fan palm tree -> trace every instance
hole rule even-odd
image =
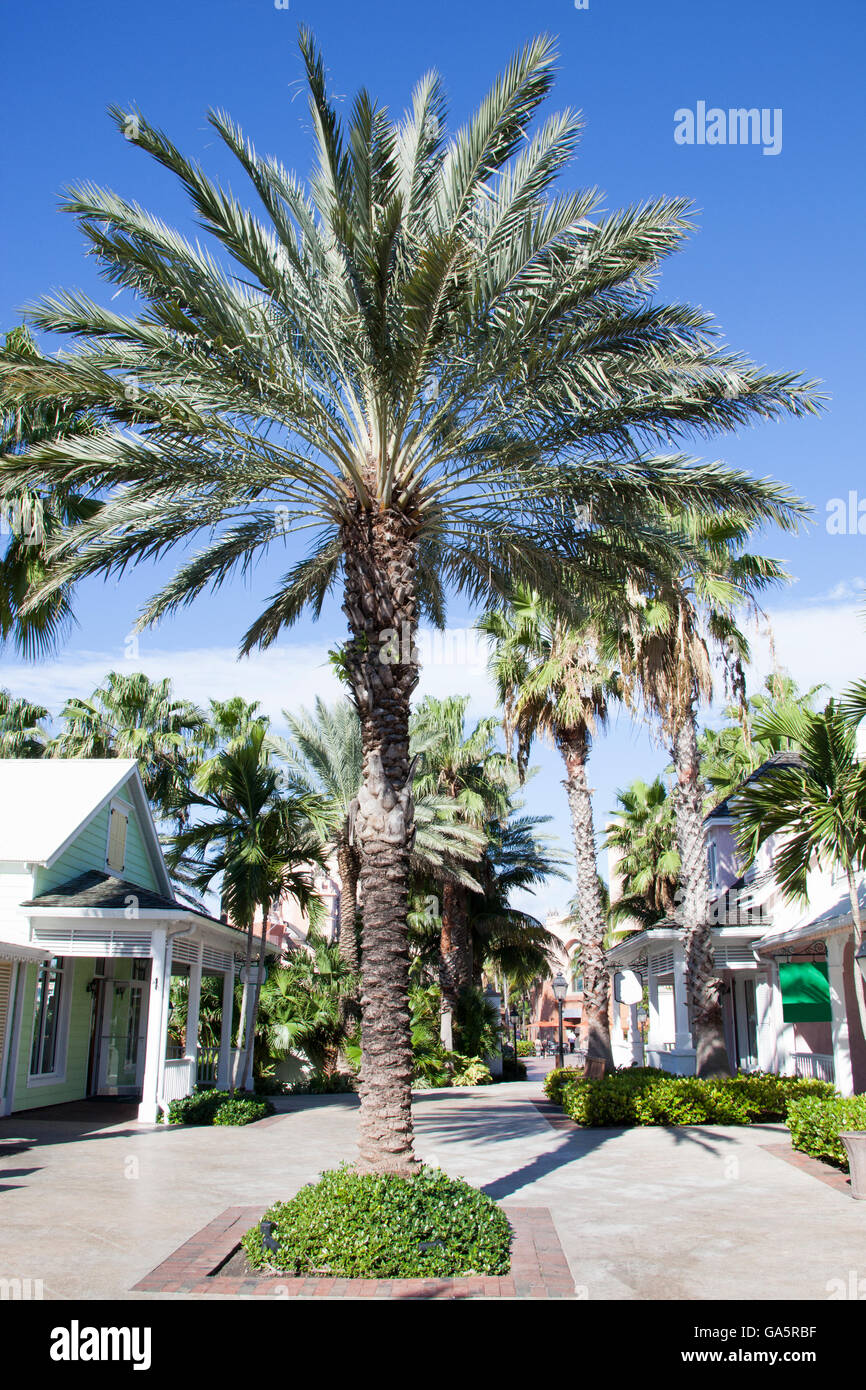
[[[514,893],[531,893],[551,877],[564,877],[561,855],[539,834],[539,828],[551,818],[522,815],[520,804],[511,803],[505,816],[487,824],[488,846],[478,873],[481,888],[468,894],[468,918],[475,967],[474,984],[480,986],[482,969],[495,976],[517,982],[519,988],[526,988],[531,981],[549,974],[557,940],[536,917],[512,904]]]
[[[796,764],[768,765],[765,771],[752,779],[735,795],[730,806],[736,822],[738,843],[747,863],[752,863],[760,847],[772,837],[779,837],[773,849],[773,876],[786,899],[807,903],[808,874],[812,867],[841,868],[845,874],[850,897],[855,951],[863,941],[863,924],[856,876],[866,868],[866,767],[857,757],[855,728],[850,712],[854,692],[848,692],[846,707],[831,699],[819,714],[797,707],[768,711],[755,722],[756,737],[769,742],[783,741],[799,755]],[[866,1039],[866,998],[862,973],[854,968],[855,983],[862,1034]]]
[[[616,852],[616,872],[621,880],[620,896],[610,904],[609,919],[616,926],[636,920],[643,929],[674,913],[680,870],[680,858],[676,843],[676,831],[673,801],[663,780],[658,776],[650,785],[638,779],[625,789],[617,792],[617,808],[607,829],[605,847]]]
[[[190,777],[189,764],[194,748],[206,727],[204,715],[194,704],[174,696],[169,678],[154,682],[144,674],[110,672],[88,699],[70,698],[62,712],[63,728],[48,746],[49,756],[65,758],[120,758],[137,760],[147,794],[161,816],[174,815],[182,821],[187,812],[182,795]]]
[[[584,1018],[588,1056],[603,1059],[607,1069],[613,1069],[609,1022],[610,988],[604,953],[606,914],[599,890],[592,796],[587,777],[587,766],[593,735],[607,724],[610,705],[624,696],[620,673],[600,656],[595,627],[588,622],[578,626],[564,618],[536,593],[518,589],[509,609],[492,611],[480,619],[479,626],[493,639],[490,666],[506,711],[506,735],[516,734],[518,766],[523,773],[531,742],[537,733],[548,738],[559,751],[566,769],[565,783],[572,823],[577,873],[578,933],[584,977]]]
[[[267,731],[263,722],[253,723],[243,743],[236,743],[202,766],[184,796],[198,818],[177,831],[170,839],[167,857],[170,868],[188,885],[203,892],[219,877],[223,906],[234,923],[246,932],[246,976],[237,1047],[244,1050],[243,1074],[248,1081],[252,1076],[254,1028],[266,959],[268,915],[285,895],[293,896],[315,927],[323,909],[313,885],[313,869],[323,867],[321,834],[325,817],[319,800],[305,789],[288,783],[284,772],[273,762],[266,744]],[[257,913],[261,916],[258,968],[254,989],[248,991]]]
[[[47,708],[13,696],[7,689],[0,689],[0,758],[36,758],[44,756],[49,736],[45,726],[50,717]]]
[[[268,645],[309,606],[315,614],[339,584],[351,632],[340,658],[363,725],[364,779],[356,821],[364,920],[361,1168],[412,1170],[406,913],[413,815],[409,762],[409,706],[418,675],[412,640],[421,610],[441,625],[449,589],[486,604],[521,580],[555,597],[562,562],[584,588],[681,549],[648,505],[741,506],[757,518],[788,512],[785,490],[722,467],[652,452],[683,436],[818,408],[814,387],[794,376],[767,372],[721,345],[708,314],[652,300],[658,267],[691,230],[685,200],[664,198],[608,216],[600,214],[597,192],[557,193],[553,186],[575,154],[581,122],[571,110],[532,124],[553,83],[554,44],[535,38],[510,62],[474,115],[449,140],[441,80],[430,73],[416,87],[408,114],[396,122],[362,90],[343,118],[327,91],[324,61],[307,30],[300,44],[309,92],[315,168],[307,188],[275,159],[261,157],[226,114],[211,113],[211,125],[251,181],[265,218],[246,209],[138,112],[111,111],[122,135],[178,177],[212,245],[193,243],[134,203],[87,183],[65,200],[107,278],[143,306],[136,315],[100,306],[82,293],[59,292],[31,309],[33,326],[80,340],[68,356],[0,362],[3,396],[17,408],[60,397],[97,414],[100,428],[0,461],[0,488],[63,485],[105,502],[99,519],[66,530],[50,548],[51,574],[27,601],[37,605],[60,587],[204,540],[202,547],[145,606],[139,622],[153,623],[299,535],[309,541],[243,639],[242,650]]]
[[[751,527],[744,517],[731,513],[726,516],[680,515],[696,545],[696,560],[687,567],[665,575],[662,568],[649,594],[633,595],[629,614],[615,640],[624,666],[652,715],[657,718],[670,745],[675,773],[674,804],[681,879],[679,915],[683,925],[688,1003],[698,1076],[729,1075],[719,983],[715,975],[707,856],[703,825],[705,791],[698,744],[697,709],[712,696],[711,648],[723,659],[728,690],[742,708],[746,701],[744,668],[749,656],[749,645],[737,621],[743,609],[756,609],[756,594],[788,577],[777,561],[745,551]],[[785,524],[796,525],[794,509]]]
[[[412,750],[418,749],[420,765],[415,777],[415,795],[444,796],[455,806],[458,819],[480,832],[490,822],[507,815],[509,781],[505,756],[495,748],[497,723],[494,717],[481,719],[467,734],[465,720],[470,697],[451,696],[441,700],[430,696],[418,707],[412,722]],[[439,977],[445,1035],[450,1031],[446,1016],[454,1016],[460,993],[473,987],[474,973],[472,938],[468,917],[470,885],[446,874],[441,880]]]

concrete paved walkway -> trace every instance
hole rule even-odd
[[[450,1089],[416,1095],[417,1153],[509,1205],[549,1207],[580,1297],[591,1299],[765,1298],[821,1300],[866,1273],[866,1206],[765,1150],[785,1140],[784,1126],[659,1128],[579,1131],[552,1127],[532,1102],[541,1099],[542,1064],[530,1063],[533,1080],[472,1090]],[[42,1280],[45,1298],[128,1298],[135,1283],[226,1208],[288,1197],[320,1171],[355,1157],[356,1097],[290,1097],[289,1110],[265,1122],[239,1129],[145,1128],[127,1122],[94,1129],[92,1120],[19,1116],[0,1121],[0,1279]]]

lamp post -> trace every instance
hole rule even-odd
[[[567,981],[560,971],[553,981],[553,992],[557,1002],[558,1010],[558,1039],[557,1066],[560,1068],[564,1067],[563,1011],[563,1007],[568,989]]]
[[[514,1052],[515,1064],[517,1057],[517,1030],[519,1018],[519,1013],[516,1006],[513,1002],[510,1008],[509,1015],[512,1026],[514,1045]]]

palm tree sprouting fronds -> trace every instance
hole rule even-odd
[[[642,928],[652,926],[674,910],[681,863],[676,844],[676,831],[673,801],[662,779],[657,777],[650,785],[638,779],[617,794],[617,808],[607,828],[605,847],[616,852],[616,873],[620,881],[620,892],[609,908],[609,919],[616,928],[635,920]]]
[[[14,697],[8,690],[0,689],[0,758],[37,758],[45,755],[49,737],[46,726],[50,716],[48,709],[24,699]]]
[[[475,113],[449,138],[442,82],[432,73],[420,79],[405,115],[396,120],[364,89],[343,109],[329,93],[323,57],[306,29],[300,42],[310,107],[315,168],[306,186],[275,158],[261,156],[225,112],[210,112],[212,129],[248,179],[261,212],[250,211],[136,110],[110,113],[127,142],[176,176],[207,239],[193,242],[137,203],[86,182],[70,190],[65,200],[106,280],[134,306],[128,311],[67,290],[45,297],[29,312],[34,329],[75,339],[69,353],[0,360],[0,391],[12,410],[33,410],[61,398],[96,423],[0,458],[0,494],[65,489],[99,506],[99,514],[59,529],[46,550],[47,573],[22,606],[24,613],[89,576],[119,574],[132,564],[181,553],[177,571],[143,607],[141,625],[155,622],[293,544],[271,600],[247,628],[242,649],[270,645],[306,608],[318,615],[329,592],[340,588],[351,632],[340,657],[362,725],[365,773],[353,830],[361,858],[364,995],[368,1000],[360,1140],[361,1166],[412,1169],[406,917],[413,837],[408,718],[419,667],[410,654],[420,613],[442,624],[449,590],[489,606],[520,581],[560,604],[580,590],[603,592],[689,551],[689,538],[666,523],[665,512],[737,509],[751,521],[789,521],[794,501],[785,489],[678,451],[685,438],[818,408],[815,388],[795,375],[766,371],[723,345],[711,318],[699,308],[654,300],[657,271],[692,229],[684,199],[660,198],[607,215],[596,191],[561,192],[558,182],[575,155],[582,122],[575,111],[541,115],[554,81],[555,46],[546,35],[532,40],[509,62]]]

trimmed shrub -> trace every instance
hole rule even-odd
[[[793,1147],[825,1162],[847,1171],[849,1166],[846,1152],[838,1136],[841,1130],[866,1130],[866,1094],[849,1097],[834,1096],[830,1098],[810,1096],[792,1100],[788,1105],[787,1120]]]
[[[448,1055],[453,1067],[453,1072],[450,1083],[455,1086],[467,1087],[491,1084],[493,1079],[492,1075],[487,1065],[477,1056],[467,1057],[455,1051]]]
[[[343,1094],[357,1091],[357,1080],[353,1074],[341,1072],[326,1073],[320,1072],[314,1072],[304,1080],[292,1084],[289,1088],[290,1094]]]
[[[527,1039],[519,1039],[517,1043],[517,1053],[518,1057],[535,1057],[535,1046],[533,1042]]]
[[[831,1099],[836,1093],[827,1083],[763,1074],[741,1074],[733,1078],[709,1079],[677,1076],[655,1068],[632,1067],[595,1080],[585,1080],[579,1071],[567,1068],[549,1073],[544,1086],[548,1097],[558,1103],[578,1123],[589,1126],[711,1124],[748,1125],[753,1119],[772,1120],[783,1118],[790,1102],[799,1098]]]
[[[246,1092],[237,1092],[233,1095],[229,1092],[208,1089],[194,1092],[189,1096],[170,1102],[168,1110],[168,1123],[187,1125],[241,1125],[250,1123],[275,1113],[275,1108],[269,1101]]]
[[[277,1250],[266,1248],[259,1225],[246,1232],[242,1245],[253,1268],[270,1268],[294,1274],[374,1278],[438,1277],[503,1274],[508,1273],[511,1230],[503,1210],[483,1193],[437,1169],[422,1167],[415,1176],[359,1174],[346,1167],[323,1173],[317,1183],[303,1187],[291,1201],[275,1203],[262,1219],[272,1223]]]

